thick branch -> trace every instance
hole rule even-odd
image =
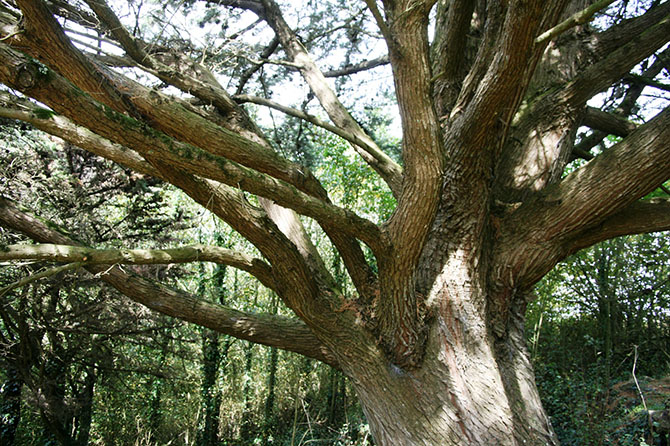
[[[133,274],[126,273],[118,268],[88,266],[89,270],[133,300],[161,313],[195,323],[238,338],[295,352],[337,366],[333,357],[301,321],[279,316],[246,313],[231,309],[196,298],[186,293],[171,289]],[[0,224],[5,227],[22,232],[38,242],[68,245],[77,245],[74,241],[35,218],[21,211],[8,200],[0,198]]]
[[[97,249],[65,245],[44,244],[34,245],[19,244],[6,246],[0,249],[0,260],[33,260],[74,263],[78,262],[90,265],[105,264],[109,265],[118,264],[129,264],[133,265],[150,264],[163,264],[186,263],[202,261],[228,265],[246,271],[258,279],[268,288],[276,290],[276,285],[272,276],[271,267],[261,260],[253,258],[245,254],[238,252],[214,246],[196,245],[170,249]]]
[[[420,304],[414,287],[418,262],[437,210],[443,179],[444,157],[440,126],[432,99],[431,76],[427,30],[429,18],[429,2],[399,1],[391,7],[387,3],[386,12],[391,40],[387,40],[403,132],[404,183],[397,207],[387,226],[394,252],[380,263],[381,292],[384,297],[378,301],[379,334],[383,346],[393,362],[403,367],[415,366],[422,359],[424,335]]]
[[[391,42],[392,38],[386,21],[379,10],[377,6],[376,0],[364,0],[377,24],[382,34],[387,42]]]
[[[122,146],[115,144],[81,127],[75,125],[65,118],[57,115],[49,116],[48,110],[40,109],[27,101],[13,97],[10,105],[23,108],[22,110],[0,108],[0,116],[23,120],[42,130],[68,141],[91,152],[109,159],[138,172],[150,175],[168,181],[181,188],[197,202],[225,221],[250,241],[264,254],[275,254],[268,257],[287,266],[294,260],[280,254],[292,250],[289,244],[280,245],[276,240],[282,238],[274,225],[262,224],[263,214],[259,209],[252,210],[240,193],[220,183],[201,181],[187,182],[188,174],[181,172],[179,174],[166,176],[134,152]],[[291,220],[283,215],[283,225]],[[1,93],[0,98],[9,96]],[[270,288],[270,283],[264,283]],[[296,231],[293,227],[292,234]],[[220,205],[222,201],[226,204]]]
[[[253,0],[221,0],[220,4],[237,8],[248,10],[254,13],[260,17],[265,17],[265,9],[261,1]]]
[[[574,238],[568,245],[569,252],[574,252],[605,240],[620,236],[627,235],[661,231],[670,231],[670,199],[655,198],[651,200],[635,202],[609,217],[600,224],[583,232]]]
[[[596,108],[591,107],[587,107],[586,112],[583,119],[582,124],[594,129],[603,131],[609,134],[620,136],[626,136],[630,133],[635,130],[636,126],[634,123],[624,118],[608,113]]]
[[[649,11],[640,18],[615,26],[621,34],[629,36],[625,43],[606,54],[601,54],[601,49],[593,49],[586,45],[579,49],[580,60],[592,61],[590,54],[595,51],[597,63],[591,66],[573,66],[572,62],[565,67],[566,78],[573,72],[572,79],[568,78],[565,84],[554,86],[553,91],[530,100],[530,106],[519,113],[516,119],[514,139],[510,139],[506,147],[507,151],[499,166],[497,176],[503,187],[498,187],[498,196],[505,200],[522,201],[549,185],[559,181],[565,165],[572,156],[590,158],[588,151],[611,131],[617,134],[625,133],[630,124],[618,123],[610,116],[588,109],[586,119],[594,126],[608,128],[608,133],[597,131],[574,147],[574,137],[587,101],[595,94],[606,89],[623,76],[638,63],[646,58],[665,42],[670,31],[665,25],[657,23],[664,17]],[[627,98],[616,113],[625,119],[635,100],[629,102]],[[639,36],[630,35],[631,30],[639,28],[639,19],[644,19],[649,29],[641,31]],[[629,98],[639,95],[640,90],[631,87]],[[563,50],[567,55],[573,50],[569,46]],[[600,45],[600,39],[596,39],[596,45]],[[516,144],[517,140],[522,141],[522,145]]]
[[[53,62],[47,54],[58,54],[64,56],[68,63],[59,63],[57,68],[62,74],[75,82],[79,88],[96,97],[100,102],[117,111],[127,111],[126,103],[127,98],[111,85],[94,64],[78,50],[74,46],[62,30],[60,26],[44,2],[32,0],[20,0],[16,2],[23,14],[22,26],[25,32],[8,41],[24,49],[39,49],[43,51],[37,54],[38,58],[48,63]]]
[[[331,292],[334,288],[329,277],[324,277],[309,268],[312,264],[292,241],[297,224],[292,219],[282,218],[275,220],[263,210],[250,204],[242,193],[222,184],[202,179],[181,171],[157,160],[156,166],[168,181],[183,190],[197,202],[225,221],[257,247],[272,266],[278,285],[283,291],[277,294],[291,310],[312,326],[328,327],[332,322],[332,315],[328,309],[338,305],[338,295]],[[330,294],[320,294],[325,288]],[[271,212],[281,208],[267,208]],[[286,217],[286,209],[279,215]]]
[[[433,68],[435,84],[436,107],[439,115],[446,115],[453,106],[461,89],[462,82],[467,73],[467,63],[471,62],[465,55],[469,29],[476,2],[468,0],[460,0],[449,2],[442,2],[438,3],[436,30],[436,39],[434,45],[435,56],[433,58],[436,62]]]
[[[653,190],[670,177],[670,143],[670,109],[666,109],[648,123],[642,126],[623,140],[578,170],[566,177],[562,182],[548,190],[539,203],[530,203],[521,207],[514,215],[512,219],[517,224],[530,221],[541,222],[542,228],[536,228],[543,233],[542,240],[556,240],[568,237],[575,237],[586,229],[599,224]]]
[[[636,17],[624,20],[617,24],[601,32],[589,36],[584,43],[586,48],[589,53],[589,57],[582,62],[587,66],[596,63],[608,57],[613,52],[632,41],[636,40],[639,36],[665,19],[670,13],[670,5],[666,2],[652,7],[643,14]]]

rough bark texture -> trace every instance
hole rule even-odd
[[[86,1],[92,9],[81,13],[81,26],[98,26],[126,52],[124,60],[197,98],[188,102],[138,84],[74,46],[45,2],[16,0],[16,8],[0,4],[0,82],[47,107],[49,111],[9,92],[0,92],[0,117],[20,120],[122,165],[173,184],[225,222],[257,248],[259,259],[213,247],[112,251],[84,247],[5,199],[0,199],[0,224],[47,245],[10,246],[0,253],[1,260],[38,259],[80,264],[136,301],[158,311],[240,338],[300,353],[335,366],[353,381],[378,445],[533,445],[558,444],[538,396],[524,338],[524,313],[535,283],[561,259],[581,248],[618,235],[670,229],[670,204],[662,199],[639,201],[670,177],[670,111],[665,110],[645,124],[634,124],[628,119],[641,92],[668,63],[655,55],[670,37],[670,3],[665,2],[599,33],[581,20],[576,28],[554,27],[596,2],[585,0],[434,1],[426,0],[366,0],[369,12],[387,43],[388,54],[326,75],[349,75],[385,62],[391,64],[402,127],[402,169],[364,132],[343,105],[301,40],[283,17],[282,6],[273,0],[223,1],[219,6],[246,9],[265,21],[277,38],[261,53],[265,59],[281,45],[289,66],[297,69],[330,119],[330,123],[263,98],[239,95],[235,99],[268,105],[328,129],[346,139],[392,190],[398,205],[389,220],[378,225],[332,202],[320,182],[309,170],[278,155],[242,107],[235,102],[206,67],[176,51],[159,51],[124,30],[113,10],[102,0]],[[242,313],[101,264],[179,262],[196,260],[214,261],[247,271],[275,292],[296,318]],[[339,253],[358,294],[348,298],[340,290],[296,214],[316,220]],[[617,110],[588,109],[587,100],[623,80],[631,86]],[[610,133],[623,139],[596,156],[588,151]],[[563,178],[565,166],[575,155],[593,160]],[[628,74],[636,65],[651,56],[641,80]],[[587,125],[595,132],[575,146],[578,126]],[[428,38],[431,11],[435,6],[434,40]],[[371,265],[360,244],[368,245],[377,262]],[[255,71],[243,73],[238,95]],[[259,197],[260,208],[249,203],[244,193]]]

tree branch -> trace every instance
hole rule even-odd
[[[146,44],[137,41],[126,29],[113,11],[104,0],[85,0],[88,5],[106,26],[131,58],[140,65],[144,67],[163,81],[175,86],[185,92],[190,93],[207,103],[215,106],[225,115],[235,110],[236,105],[210,72],[205,81],[190,76],[183,71],[164,65],[145,50]],[[199,67],[201,72],[206,71],[203,67]]]
[[[666,3],[655,8],[638,18],[640,20],[644,18],[647,27],[626,44],[613,48],[594,63],[587,68],[582,68],[577,76],[561,90],[558,96],[559,101],[581,106],[595,94],[604,90],[628,73],[637,64],[651,55],[668,42],[670,34],[670,4]],[[628,34],[637,22],[615,26],[606,32],[613,32],[617,27],[622,34]],[[609,45],[603,44],[598,46],[597,54],[602,53]],[[667,11],[665,15],[656,14],[660,8]],[[656,18],[655,22],[649,23],[651,18]]]
[[[626,119],[603,111],[593,107],[587,107],[586,112],[583,119],[582,124],[594,129],[603,131],[609,134],[620,136],[626,136],[636,129],[637,126],[632,122]]]
[[[257,15],[263,19],[265,15],[265,9],[261,1],[253,0],[223,0],[219,3],[226,6],[228,6],[248,10],[255,13]]]
[[[586,165],[571,174],[557,185],[549,188],[539,201],[525,204],[514,213],[513,221],[534,221],[541,222],[542,228],[536,228],[543,233],[542,240],[556,240],[575,237],[588,228],[600,224],[614,214],[630,205],[656,188],[670,177],[670,143],[670,108],[668,108],[613,147],[599,155]]]
[[[459,0],[446,3],[441,1],[438,5],[434,50],[436,54],[432,59],[438,61],[433,68],[434,89],[436,98],[436,108],[440,116],[447,115],[457,100],[464,79],[467,74],[467,64],[472,62],[466,55],[466,48],[469,30],[476,2],[468,0]]]
[[[572,239],[568,245],[569,252],[572,253],[605,240],[620,236],[627,235],[670,230],[670,199],[655,198],[648,201],[637,201],[610,216],[600,224],[584,231]]]
[[[629,87],[626,92],[624,97],[614,111],[614,116],[624,119],[631,114],[634,109],[638,99],[641,95],[645,85],[634,81]],[[607,136],[607,133],[596,129],[592,134],[580,141],[572,150],[572,156],[589,160],[595,157],[588,152],[599,143]],[[656,56],[656,60],[642,74],[642,78],[653,78],[660,73],[664,66],[662,58],[670,53],[670,48],[668,48]]]
[[[118,144],[113,143],[83,127],[78,126],[68,119],[62,116],[54,114],[50,111],[39,107],[21,98],[11,95],[6,92],[0,92],[0,117],[18,120],[31,124],[33,127],[60,138],[99,156],[106,158],[140,173],[147,174],[154,177],[160,177],[160,173],[136,152]]]
[[[337,363],[333,356],[313,334],[309,328],[301,321],[279,316],[264,314],[249,314],[199,299],[184,292],[174,290],[136,275],[124,272],[117,267],[104,267],[88,266],[87,269],[135,301],[153,310],[242,339],[295,352],[325,362],[337,368]],[[77,245],[74,241],[35,218],[21,211],[8,200],[0,198],[0,225],[21,232],[39,242],[66,245]]]
[[[333,77],[337,77],[344,76],[357,73],[375,68],[384,65],[389,64],[389,59],[388,55],[377,58],[363,61],[359,63],[323,72],[323,73],[326,78]]]
[[[387,225],[387,230],[393,251],[380,265],[380,279],[381,293],[385,298],[379,299],[375,311],[379,319],[379,335],[382,345],[393,362],[401,367],[411,367],[417,365],[422,355],[425,337],[423,330],[424,320],[419,314],[422,303],[414,289],[417,266],[436,213],[442,187],[445,160],[441,130],[432,98],[431,72],[427,31],[429,19],[429,2],[400,1],[392,5],[386,1],[386,16],[388,21],[390,37],[387,41],[403,133],[404,182],[397,206]]]
[[[85,263],[89,265],[108,264],[106,265],[121,264],[139,265],[148,264],[168,264],[198,262],[211,262],[228,265],[250,273],[268,288],[277,291],[271,267],[263,261],[238,252],[214,246],[194,245],[170,249],[97,249],[65,245],[44,244],[34,245],[19,244],[5,246],[0,249],[0,260],[31,260],[74,263]]]
[[[165,166],[163,171],[159,171],[133,151],[109,141],[81,127],[75,125],[65,118],[57,115],[45,118],[49,114],[47,110],[37,108],[33,103],[17,98],[11,98],[19,101],[22,110],[0,108],[0,116],[16,119],[21,119],[44,131],[64,139],[95,154],[102,156],[139,172],[163,179],[181,188],[197,202],[225,221],[251,242],[263,253],[275,261],[287,265],[296,260],[280,254],[292,250],[291,244],[282,244],[276,240],[282,238],[276,227],[268,223],[262,224],[268,218],[258,209],[252,209],[238,191],[220,183],[202,180],[186,181],[190,175],[182,171],[173,175],[174,170],[168,170],[169,174],[165,176]],[[292,220],[282,213],[282,225]],[[292,228],[290,234],[296,239],[296,228]],[[315,261],[315,256],[306,254],[305,257]],[[301,247],[305,245],[296,240],[296,246]],[[19,107],[16,102],[11,102],[12,106]],[[0,98],[8,95],[0,93]],[[275,207],[267,206],[271,211]]]
[[[236,95],[240,95],[244,89],[245,85],[251,78],[262,66],[262,64],[254,64],[241,74],[236,91]],[[270,57],[276,50],[279,46],[279,41],[276,36],[275,36],[262,52],[260,56],[262,60]]]
[[[48,269],[28,276],[20,280],[2,288],[0,288],[0,298],[4,297],[9,292],[13,290],[24,286],[35,281],[50,277],[59,273],[79,268],[83,266],[83,263],[79,262],[75,262],[60,266]]]
[[[254,245],[271,264],[277,281],[282,291],[278,294],[285,304],[312,327],[327,327],[332,321],[332,314],[327,310],[340,305],[339,294],[333,292],[336,287],[329,275],[322,275],[317,263],[321,259],[311,259],[306,247],[295,245],[296,232],[302,229],[298,222],[287,216],[287,210],[277,206],[276,208],[267,207],[268,213],[250,204],[242,193],[225,185],[200,178],[178,170],[158,160],[156,166],[168,181],[183,190],[197,202],[225,221]],[[279,211],[279,218],[275,218],[269,213]]]
[[[624,76],[623,80],[628,83],[635,84],[633,83],[638,83],[646,86],[650,86],[658,89],[670,92],[670,84],[660,82],[648,77],[639,75],[633,73],[629,73],[628,75]]]
[[[392,38],[387,24],[384,18],[378,8],[375,0],[364,0],[373,17],[375,20],[380,31],[389,45],[392,44]]]
[[[600,0],[581,11],[578,12],[559,24],[543,33],[535,39],[535,43],[538,44],[551,40],[569,29],[575,26],[589,22],[596,13],[608,6],[616,0]]]
[[[25,31],[13,39],[7,40],[12,45],[35,54],[39,59],[48,63],[56,63],[55,68],[84,91],[94,96],[101,102],[114,110],[121,112],[129,111],[131,115],[137,115],[133,110],[127,108],[127,98],[120,92],[100,73],[98,68],[72,44],[44,2],[33,0],[17,0],[17,4],[23,13],[22,27]],[[55,54],[61,55],[58,57],[48,57]]]
[[[310,251],[313,246],[304,234],[304,230],[294,224],[297,220],[287,214],[287,210],[261,200],[269,213],[277,214],[277,227],[268,221],[266,216],[259,208],[252,209],[239,192],[219,183],[200,180],[187,181],[190,175],[184,172],[177,172],[162,165],[160,172],[134,152],[124,147],[113,144],[107,140],[83,128],[76,126],[66,119],[57,115],[49,118],[43,118],[48,114],[48,110],[38,109],[41,113],[24,111],[33,109],[37,106],[24,100],[20,101],[24,110],[3,113],[4,108],[0,108],[0,116],[23,119],[41,129],[97,154],[143,173],[148,174],[172,183],[183,190],[200,204],[221,218],[251,242],[271,260],[286,267],[300,261],[286,254],[297,248],[302,254],[305,260],[313,269],[315,277],[321,277],[319,271],[325,271],[323,282],[330,277],[324,265],[319,264],[320,257]],[[369,268],[364,261],[356,263],[355,274],[364,274]],[[289,244],[282,236],[283,231],[296,245]],[[326,288],[330,289],[334,287],[331,280]],[[39,114],[43,117],[39,118],[35,114]],[[346,250],[342,256],[346,258]]]
[[[297,117],[329,131],[339,136],[352,144],[371,150],[375,150],[375,147],[369,146],[367,142],[357,137],[356,134],[350,133],[341,128],[324,121],[314,116],[293,108],[285,106],[271,100],[256,96],[250,95],[237,95],[233,99],[242,102],[249,102],[269,107],[291,116]]]
[[[583,60],[581,70],[608,57],[614,51],[636,39],[642,34],[662,21],[670,14],[670,6],[666,2],[649,8],[645,13],[636,17],[623,20],[619,23],[603,31],[587,36],[583,42],[584,46],[588,53],[588,57]]]

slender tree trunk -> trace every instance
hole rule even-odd
[[[66,403],[66,382],[69,371],[65,351],[61,343],[61,339],[57,336],[55,331],[48,330],[46,334],[52,349],[45,351],[45,357],[42,370],[42,378],[41,390],[44,400],[40,410],[43,423],[43,436],[46,441],[55,441],[64,446],[76,445],[76,441],[72,435],[74,416],[72,409]],[[49,294],[48,308],[51,313],[56,313],[59,299],[59,292],[55,287]]]
[[[219,444],[219,415],[221,396],[216,384],[219,373],[221,363],[220,340],[221,335],[213,330],[203,328],[202,335],[202,348],[203,356],[201,369],[202,375],[201,391],[203,424],[198,433],[197,444],[201,446],[214,446]],[[218,296],[220,303],[225,303],[225,283],[226,267],[218,265],[214,270],[213,285],[215,292]],[[199,285],[199,293],[202,298],[205,294],[206,284],[202,279]],[[200,266],[201,277],[205,277],[204,265]]]
[[[330,369],[328,376],[329,381],[327,402],[328,406],[327,417],[327,425],[334,427],[338,427],[344,418],[345,384],[343,375],[335,369]]]
[[[264,428],[263,436],[266,441],[272,434],[272,429],[275,423],[274,414],[275,389],[276,385],[276,376],[278,360],[278,350],[275,348],[270,348],[269,354],[268,377],[268,392],[265,403],[264,416]]]
[[[95,385],[97,380],[97,375],[95,368],[91,367],[86,373],[85,384],[82,390],[79,403],[80,407],[77,412],[75,423],[76,431],[76,444],[80,446],[84,446],[88,445],[89,441],[91,424],[93,412],[93,402],[95,389]]]
[[[151,398],[149,404],[149,414],[148,419],[150,435],[150,439],[152,443],[158,443],[158,435],[163,418],[161,409],[162,397],[163,379],[153,376],[149,382],[149,386],[151,394]],[[161,369],[164,365],[166,360],[168,346],[166,342],[162,347],[159,363]]]
[[[251,419],[252,417],[251,410],[252,412],[251,379],[251,371],[253,359],[253,344],[248,342],[244,349],[245,363],[244,371],[245,377],[243,389],[244,408],[241,421],[240,437],[242,441],[249,440],[252,433],[252,423]]]
[[[216,384],[219,371],[220,358],[219,343],[219,333],[208,329],[203,329],[202,338],[203,357],[202,368],[202,380],[201,389],[204,424],[199,434],[198,444],[201,446],[213,446],[218,444],[218,437],[220,396]]]
[[[266,441],[272,434],[272,428],[274,425],[274,406],[277,368],[278,364],[278,351],[275,347],[269,349],[268,362],[268,392],[265,403],[264,416],[263,437]],[[273,295],[271,307],[271,314],[277,314],[277,297]]]
[[[7,446],[13,446],[15,437],[19,424],[21,416],[21,396],[23,383],[16,368],[10,366],[6,368],[6,378],[0,389],[0,444]]]

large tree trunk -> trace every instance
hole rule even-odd
[[[477,293],[466,294],[467,289],[457,290],[444,288],[435,298],[441,306],[431,320],[424,359],[420,367],[413,369],[404,369],[388,361],[384,355],[369,348],[360,348],[367,343],[363,339],[350,354],[355,357],[363,354],[367,357],[346,364],[345,371],[351,378],[366,415],[376,442],[381,445],[558,445],[557,440],[539,398],[524,336],[524,319],[525,301],[521,295],[511,309],[505,336],[500,338],[491,331],[483,310],[475,304],[483,301]]]
[[[472,339],[461,345],[454,344],[449,339],[453,333],[445,321],[440,320],[432,329],[427,353],[432,355],[420,369],[413,371],[404,371],[392,365],[376,361],[359,369],[353,380],[375,439],[379,445],[487,445],[558,444],[548,419],[542,408],[529,361],[525,349],[512,340],[492,346],[490,342],[477,342]],[[463,332],[474,329],[458,322],[459,327],[451,327]]]

